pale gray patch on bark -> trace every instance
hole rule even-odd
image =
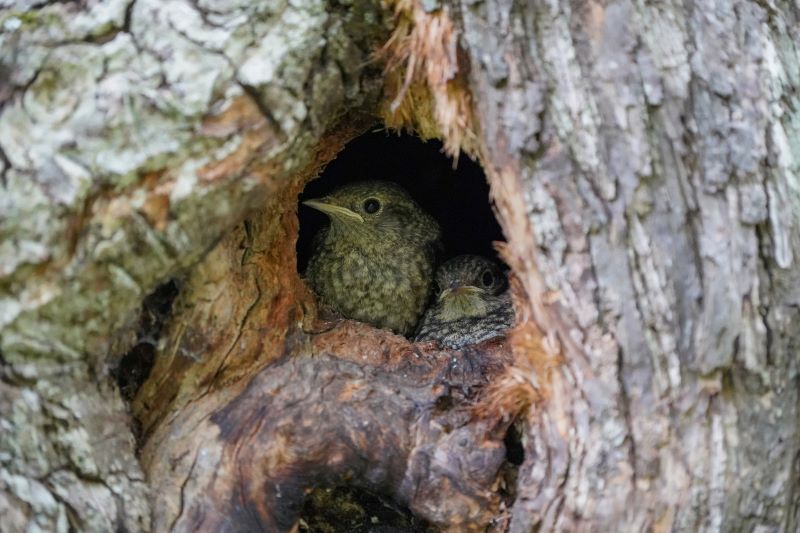
[[[244,142],[240,132],[206,133],[201,128],[204,117],[218,115],[244,94],[255,98],[276,139],[257,157],[276,161],[276,182],[304,167],[316,142],[346,112],[374,100],[379,87],[376,68],[368,66],[369,40],[386,30],[379,7],[367,2],[336,8],[320,0],[289,2],[111,0],[107,2],[0,2],[0,67],[11,74],[0,85],[0,281],[0,352],[3,362],[0,403],[0,505],[4,509],[4,524],[13,530],[92,531],[150,529],[149,494],[136,458],[127,410],[105,373],[112,346],[118,351],[129,344],[117,341],[143,298],[159,283],[191,265],[254,205],[267,202],[262,177],[248,172],[205,181],[198,178],[197,169],[224,158]],[[160,182],[168,184],[169,215],[162,229],[154,227],[142,211],[149,189],[140,178],[149,172],[163,172]]]

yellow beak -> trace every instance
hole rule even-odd
[[[442,291],[438,298],[439,302],[452,294],[454,295],[465,294],[474,294],[479,293],[484,291],[477,287],[466,285],[452,288],[448,288]]]
[[[349,209],[321,200],[308,200],[303,202],[303,204],[320,211],[330,216],[348,218],[363,223],[364,219],[357,213]]]

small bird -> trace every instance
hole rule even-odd
[[[441,233],[438,223],[415,202],[407,192],[395,183],[384,181],[366,181],[339,187],[327,196],[302,203],[328,215],[330,223],[318,232],[312,244],[313,249],[306,272],[311,287],[321,300],[340,315],[405,335],[412,333],[428,301],[440,243]]]
[[[514,314],[506,277],[497,262],[477,255],[461,255],[448,260],[439,267],[436,273],[434,287],[435,301],[422,317],[414,341],[436,341],[442,346],[450,348],[460,348],[469,344],[474,344],[503,334],[514,322]]]

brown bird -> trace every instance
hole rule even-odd
[[[439,224],[419,206],[404,189],[394,183],[383,181],[366,181],[340,187],[327,196],[302,203],[327,214],[331,222],[315,236],[306,276],[319,298],[344,317],[358,320],[405,335],[413,331],[428,300],[440,242]]]
[[[437,341],[442,347],[457,348],[476,343],[501,335],[514,324],[514,314],[506,277],[497,262],[477,255],[461,255],[447,261],[437,269],[434,288],[435,301],[422,317],[414,341]]]

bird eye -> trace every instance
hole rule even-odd
[[[490,287],[493,285],[494,281],[494,277],[492,273],[488,270],[487,270],[482,273],[481,281],[484,287]]]
[[[364,211],[369,214],[373,214],[380,210],[381,205],[378,199],[372,198],[368,198],[370,199],[365,200],[363,206]]]

